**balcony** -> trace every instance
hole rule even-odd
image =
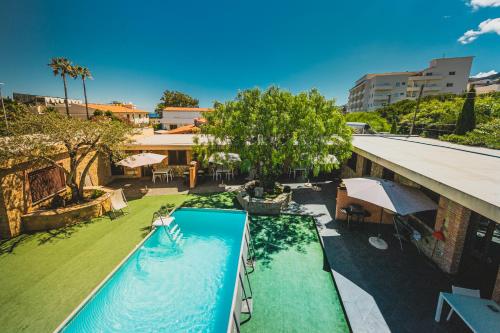
[[[426,81],[435,80],[439,80],[443,78],[442,75],[434,75],[428,76],[422,75],[420,76],[411,76],[407,79],[410,81]]]

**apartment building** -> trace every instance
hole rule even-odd
[[[347,108],[347,112],[368,111],[373,110],[401,100],[406,99],[408,77],[418,74],[416,72],[391,72],[393,73],[367,74],[358,80],[350,91]]]
[[[446,93],[459,94],[466,92],[473,57],[468,57],[444,58],[434,59],[431,61],[429,67],[423,70],[414,72],[395,72],[375,74],[367,74],[357,80],[354,87],[349,90],[349,98],[347,106],[347,112],[368,111],[372,111],[376,109],[395,102],[406,99],[416,99],[423,84],[423,96],[442,94]]]
[[[474,86],[477,95],[489,93],[500,92],[500,73],[496,73],[485,77],[475,78],[473,77],[469,79],[468,88],[469,90],[471,86]]]
[[[204,118],[203,114],[214,110],[209,108],[187,107],[165,107],[162,111],[162,117],[160,118],[160,122],[163,130],[172,130],[182,126],[193,125],[196,119]]]

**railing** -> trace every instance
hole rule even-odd
[[[247,213],[247,219],[245,223],[244,231],[241,244],[240,253],[240,259],[238,264],[236,281],[235,282],[235,289],[233,293],[233,298],[230,315],[230,324],[227,331],[229,333],[235,332],[240,333],[241,324],[251,319],[252,313],[252,305],[253,289],[252,291],[250,280],[248,275],[252,273],[254,269],[253,261],[254,259],[254,253],[253,242],[252,244],[248,221],[249,221]],[[240,321],[240,313],[246,313],[250,316],[243,321]],[[251,261],[252,271],[247,270],[247,263]],[[242,277],[242,273],[246,276],[246,280]],[[245,284],[245,280],[248,287],[248,293]]]

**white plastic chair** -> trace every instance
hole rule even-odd
[[[120,189],[113,191],[110,197],[111,205],[111,212],[114,216],[115,219],[117,216],[116,212],[120,212],[125,215],[124,208],[128,207],[128,203],[124,194],[123,189],[120,188]]]
[[[463,288],[454,286],[452,286],[452,293],[455,294],[472,297],[480,298],[480,290],[474,289]],[[446,320],[449,321],[451,317],[454,312],[451,308]]]

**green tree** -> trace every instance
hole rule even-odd
[[[27,106],[23,104],[13,100],[9,98],[3,98],[7,119],[9,124],[19,118],[24,116],[28,111]],[[5,121],[0,121],[0,136],[8,136],[9,132],[6,126]],[[3,115],[2,118],[3,120]]]
[[[346,121],[351,122],[361,122],[369,124],[372,129],[378,132],[385,132],[389,131],[390,127],[388,121],[375,112],[352,112],[347,114],[346,115]]]
[[[266,190],[273,189],[276,178],[291,167],[305,167],[317,174],[321,171],[329,171],[339,166],[337,162],[328,160],[328,155],[333,153],[340,162],[350,157],[351,139],[351,130],[345,125],[345,121],[339,109],[334,105],[334,101],[326,100],[316,89],[295,95],[275,87],[271,87],[263,92],[256,88],[239,92],[235,100],[222,103],[215,102],[215,110],[207,115],[208,123],[201,127],[201,136],[209,143],[199,143],[195,151],[206,160],[215,152],[231,152],[240,154],[244,169],[254,169]]]
[[[453,134],[441,136],[440,139],[442,140],[456,143],[461,144],[486,147],[494,149],[500,149],[500,118],[496,118],[489,122],[480,124],[473,130],[468,132],[463,135],[459,135]]]
[[[468,93],[460,113],[458,116],[455,130],[455,134],[459,135],[463,135],[468,132],[474,129],[476,125],[475,108],[474,110],[475,99],[475,95],[476,95],[474,87],[471,87]]]
[[[192,97],[184,93],[177,91],[166,90],[161,98],[161,102],[157,105],[156,110],[157,112],[162,110],[166,107],[199,107],[199,100]]]
[[[85,183],[85,178],[93,162],[101,155],[116,157],[122,154],[122,146],[133,133],[133,129],[122,122],[109,120],[108,118],[97,118],[92,121],[87,121],[65,116],[57,112],[49,112],[42,114],[28,113],[11,123],[9,137],[5,137],[0,147],[0,161],[5,162],[20,160],[35,163],[41,163],[55,166],[63,170],[66,180],[66,185],[71,189],[71,202],[80,202],[83,198],[83,187]],[[70,161],[68,167],[61,165],[54,157],[60,154],[66,154]]]
[[[87,119],[90,119],[90,116],[88,108],[88,104],[86,88],[86,79],[92,79],[92,75],[89,69],[85,67],[79,66],[81,65],[78,65],[74,66],[71,74],[73,78],[77,78],[80,77],[82,81],[83,86],[84,98],[85,102],[86,112]]]
[[[68,101],[67,85],[66,78],[67,75],[71,76],[73,69],[71,62],[67,59],[62,57],[56,57],[51,59],[51,63],[47,65],[52,68],[53,74],[56,76],[60,75],[63,81],[64,87],[65,103],[66,111],[68,118],[70,115]]]
[[[397,122],[395,117],[394,117],[391,124],[390,133],[393,134],[397,134]]]

